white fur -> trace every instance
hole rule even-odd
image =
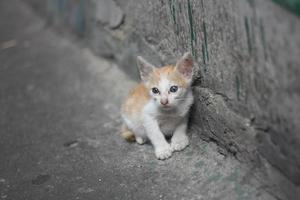
[[[158,159],[163,159],[167,158],[171,156],[170,152],[183,150],[189,143],[188,138],[186,134],[187,122],[187,116],[189,109],[193,102],[193,97],[192,92],[190,88],[183,100],[178,101],[180,102],[175,102],[175,93],[173,96],[169,95],[169,101],[174,107],[169,110],[165,110],[158,104],[159,100],[155,101],[151,100],[145,107],[143,111],[144,125],[146,132],[147,137],[149,138],[155,149],[155,153]],[[167,80],[165,79],[160,82],[160,90],[163,91],[168,90],[172,84]],[[171,145],[167,143],[167,142],[164,136],[172,136]],[[159,129],[156,128],[159,127]]]
[[[149,91],[151,97],[148,103],[144,107],[140,115],[132,116],[129,119],[127,116],[123,116],[124,121],[128,127],[135,135],[137,143],[142,144],[148,139],[153,145],[155,150],[155,154],[158,159],[166,159],[170,157],[174,151],[179,151],[184,149],[189,144],[189,140],[186,134],[187,129],[188,113],[190,108],[193,103],[193,95],[190,87],[192,75],[192,69],[193,65],[191,53],[185,53],[181,59],[177,62],[176,67],[179,71],[185,77],[188,82],[188,86],[186,88],[178,87],[178,91],[174,93],[170,92],[170,87],[177,84],[171,82],[166,77],[162,76],[157,86],[155,86],[160,91],[159,94],[154,94],[153,92]],[[147,86],[147,84],[149,75],[154,68],[154,66],[145,61],[142,57],[138,57],[138,65],[142,79]],[[167,106],[161,104],[161,99],[167,99],[168,102]],[[165,136],[172,136],[170,145],[166,140]]]
[[[155,100],[152,97],[149,101],[144,107],[142,112],[142,116],[138,116],[134,119],[129,119],[125,116],[123,116],[125,122],[128,127],[135,133],[136,139],[139,144],[143,144],[146,140],[150,140],[153,145],[155,150],[155,154],[158,159],[165,159],[171,156],[173,151],[179,151],[184,149],[189,143],[188,138],[186,134],[188,113],[191,106],[193,102],[193,97],[192,92],[190,88],[185,89],[183,88],[179,88],[177,93],[169,94],[168,98],[172,108],[166,109],[160,105],[159,100]],[[173,84],[163,77],[159,84],[158,88],[162,93],[168,91]],[[166,141],[165,136],[172,136],[171,141],[171,145]]]

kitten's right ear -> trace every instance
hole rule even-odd
[[[188,80],[190,80],[192,79],[193,71],[193,58],[191,53],[187,52],[177,61],[176,68],[176,69],[182,76]]]
[[[140,56],[138,56],[137,59],[137,66],[138,66],[141,78],[143,81],[147,81],[149,77],[149,76],[151,73],[155,68],[152,64],[148,63],[145,59]]]

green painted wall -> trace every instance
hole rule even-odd
[[[299,15],[300,17],[300,0],[273,0],[273,2],[277,3],[283,6],[291,11],[297,15]]]

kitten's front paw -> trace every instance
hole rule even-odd
[[[156,148],[155,150],[155,154],[157,158],[158,159],[163,160],[168,158],[171,157],[172,153],[172,149],[171,149],[170,145],[166,145],[168,146]]]
[[[184,149],[189,145],[189,141],[188,137],[184,137],[184,138],[173,140],[171,142],[171,147],[173,151],[180,151]]]
[[[141,145],[143,145],[146,141],[144,138],[140,137],[136,137],[136,142]]]

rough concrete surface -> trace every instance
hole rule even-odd
[[[170,160],[158,161],[155,157],[151,145],[128,144],[119,137],[120,118],[119,113],[120,102],[134,82],[114,64],[103,59],[96,57],[88,50],[79,46],[75,40],[63,37],[54,32],[22,2],[17,0],[2,0],[0,4],[0,116],[0,199],[128,199],[220,199],[224,200],[239,199],[298,199],[299,195],[294,185],[262,158],[258,156],[259,165],[246,165],[240,162],[231,154],[226,154],[213,142],[206,142],[200,139],[200,134],[197,129],[190,129],[191,144],[185,151],[174,154]]]
[[[163,1],[135,0],[89,0],[85,1],[71,0],[47,0],[46,2],[38,0],[23,0],[31,5],[57,30],[69,30],[81,38],[81,42],[96,54],[115,60],[124,71],[133,79],[137,81],[137,71],[135,65],[135,55],[142,55],[156,65],[172,63],[184,52],[189,51],[193,53],[195,59],[198,72],[194,86],[196,99],[191,125],[200,135],[203,139],[213,141],[228,152],[233,154],[241,161],[258,165],[257,154],[265,157],[272,165],[276,167],[296,185],[300,184],[300,83],[299,57],[300,53],[300,35],[299,0],[264,0],[226,0],[222,1],[188,0],[167,0]]]

